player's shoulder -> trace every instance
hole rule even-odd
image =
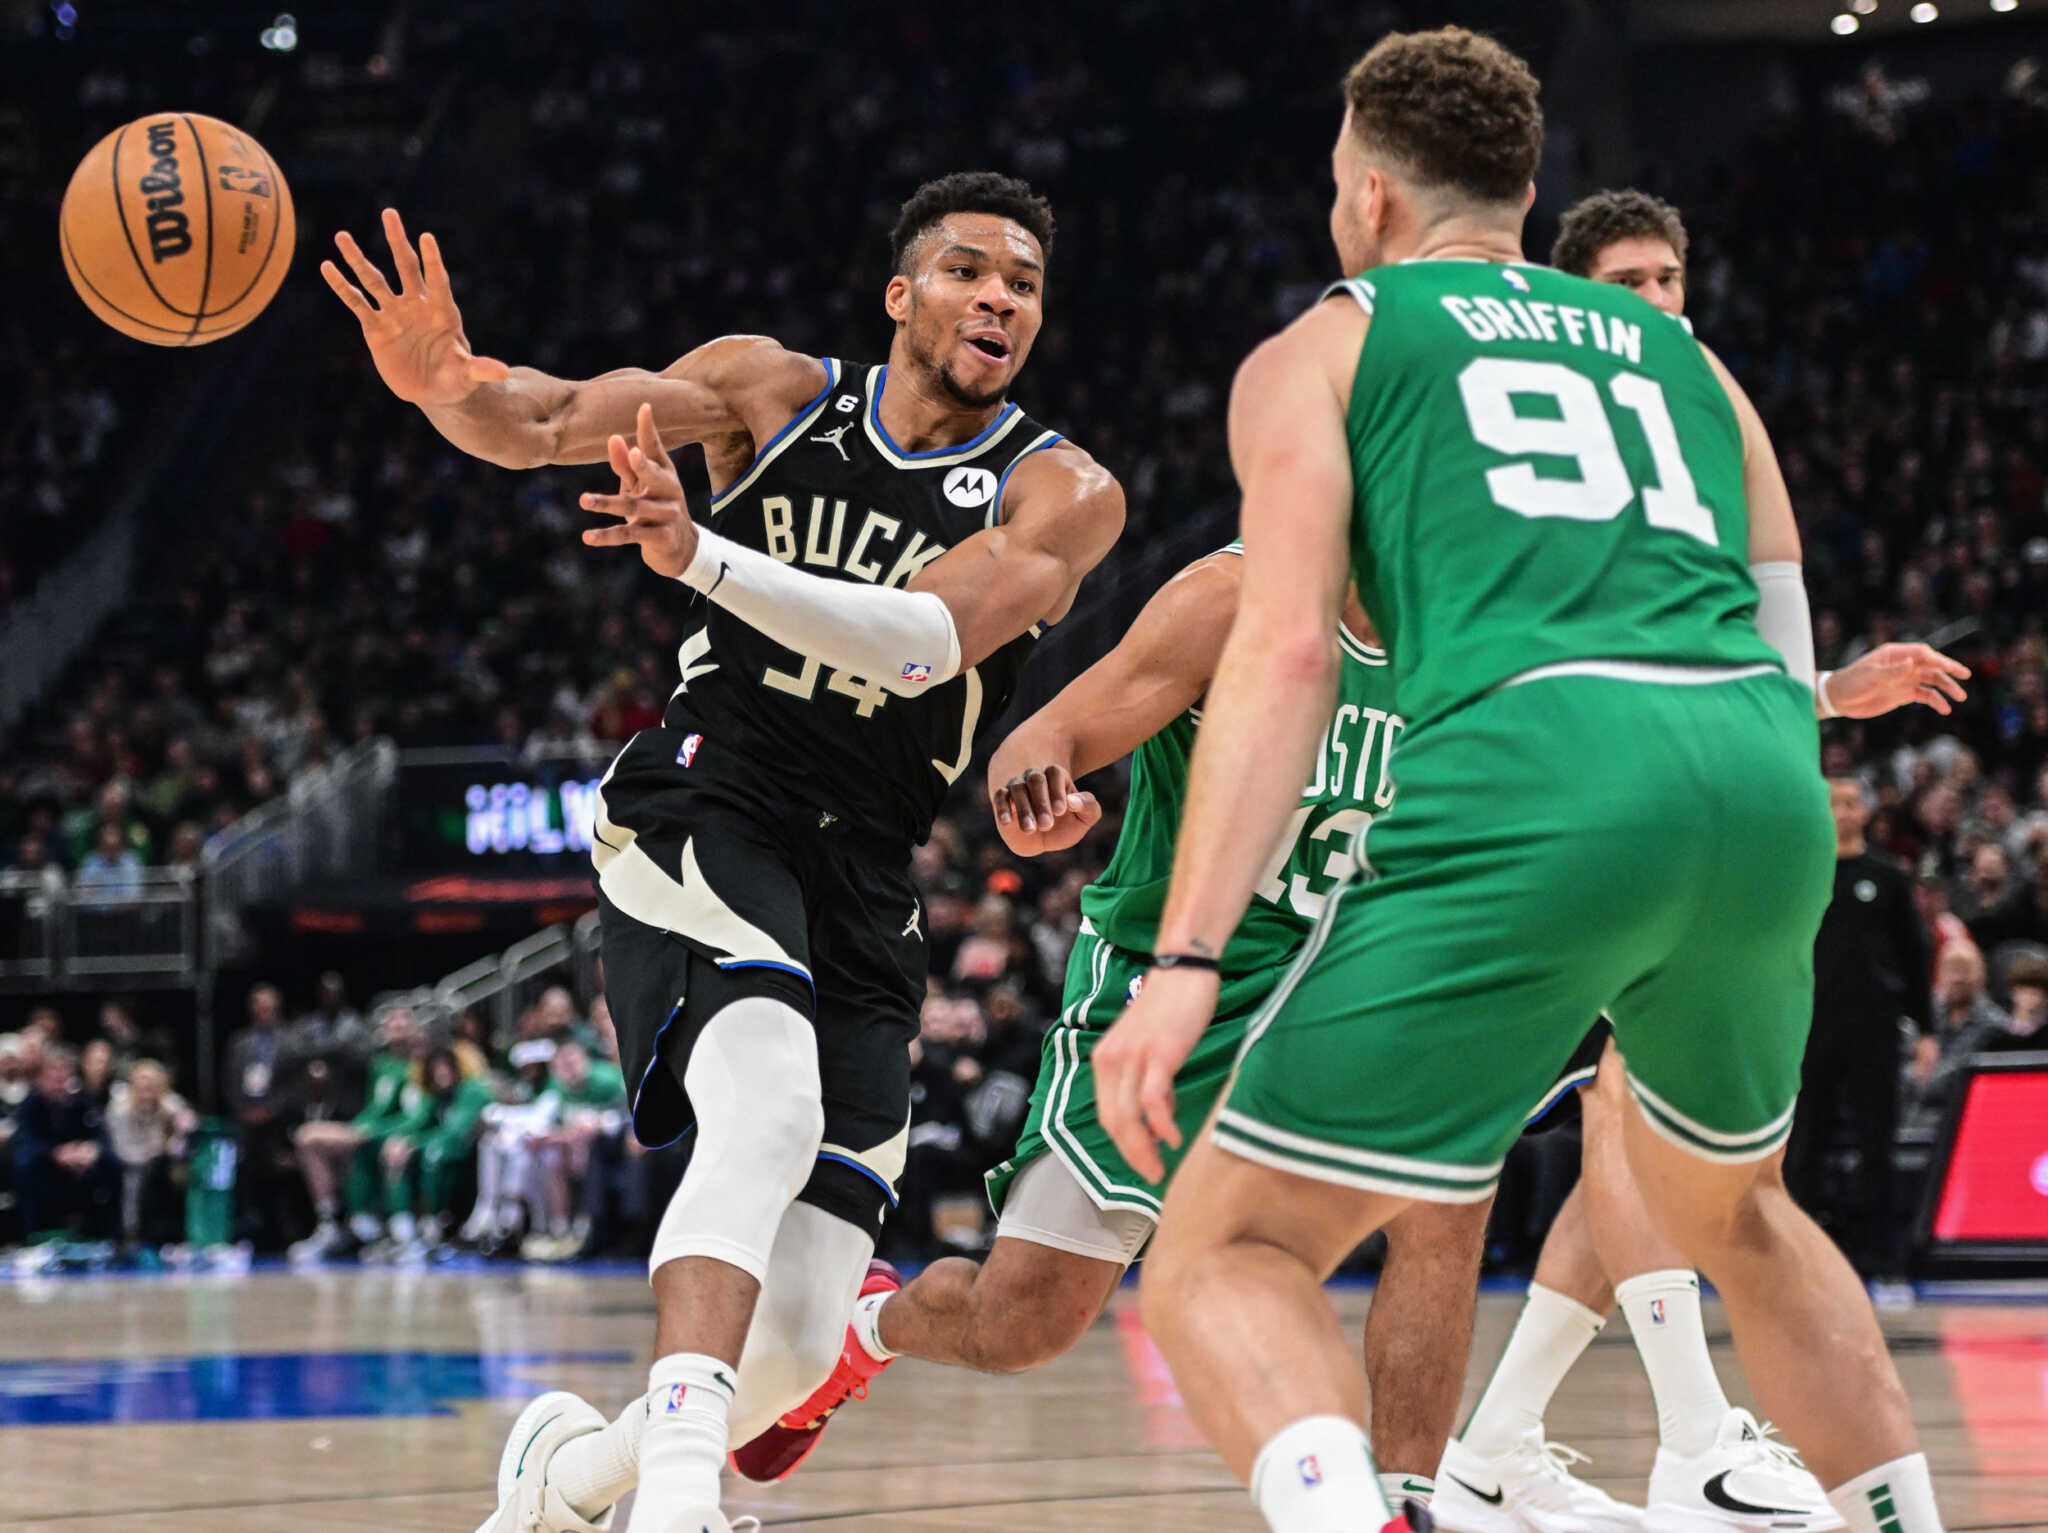
[[[1013,519],[1018,510],[1028,505],[1035,515],[1061,513],[1071,509],[1102,516],[1114,516],[1120,526],[1124,512],[1124,492],[1114,473],[1080,446],[1063,437],[1019,459],[1012,470],[1005,497],[1005,519]]]
[[[1240,394],[1273,390],[1283,380],[1309,369],[1327,378],[1341,399],[1347,394],[1371,323],[1372,311],[1356,298],[1349,285],[1340,283],[1281,330],[1255,346],[1238,368],[1235,389]]]

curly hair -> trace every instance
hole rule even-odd
[[[1678,208],[1650,194],[1632,189],[1600,191],[1578,201],[1563,214],[1550,257],[1551,266],[1575,276],[1590,277],[1601,251],[1616,241],[1633,238],[1663,239],[1671,246],[1683,268],[1688,248],[1687,234]]]
[[[991,171],[954,172],[923,184],[903,203],[891,234],[892,267],[898,274],[909,274],[909,253],[921,237],[951,213],[985,213],[1013,220],[1033,236],[1049,261],[1056,226],[1049,202],[1022,180]]]
[[[1522,59],[1492,39],[1452,25],[1427,32],[1395,33],[1382,38],[1352,66],[1344,81],[1352,130],[1368,149],[1392,158],[1423,186],[1447,188],[1484,203],[1518,201],[1533,178],[1544,138],[1538,81]]]

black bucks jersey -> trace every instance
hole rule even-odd
[[[699,771],[777,816],[807,809],[848,821],[848,827],[911,845],[924,839],[946,789],[969,767],[975,731],[1002,713],[1039,629],[1035,627],[954,679],[915,697],[888,693],[873,679],[850,674],[784,648],[714,604],[701,604],[704,623],[680,648],[681,681],[664,715],[665,731],[679,734],[677,770]],[[825,358],[829,385],[761,448],[749,469],[713,501],[711,525],[721,535],[820,577],[902,587],[950,548],[998,522],[1004,489],[1019,461],[1062,440],[1011,404],[977,438],[958,446],[910,454],[892,442],[877,413],[887,367],[856,367]]]

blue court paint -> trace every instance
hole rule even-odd
[[[451,1415],[450,1401],[530,1397],[545,1387],[534,1374],[560,1364],[631,1364],[634,1355],[626,1352],[494,1354],[395,1351],[223,1355],[0,1362],[0,1427],[104,1423]]]

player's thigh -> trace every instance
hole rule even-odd
[[[1117,948],[1094,936],[1078,940],[1061,1021],[1046,1035],[1031,1109],[1014,1155],[988,1175],[990,1196],[999,1213],[1006,1212],[1007,1183],[1017,1170],[1043,1151],[1055,1155],[1099,1204],[1144,1215],[1152,1223],[1159,1217],[1163,1185],[1154,1185],[1129,1165],[1101,1124],[1093,1052],[1128,1004],[1141,992],[1150,966],[1148,957]],[[1229,1081],[1248,1026],[1285,971],[1277,967],[1224,976],[1215,1015],[1175,1077],[1175,1116],[1183,1147],[1160,1146],[1169,1184],[1185,1152],[1207,1123]]]
[[[1760,1159],[1780,1147],[1789,1133],[1812,1013],[1812,947],[1832,887],[1834,835],[1822,784],[1806,746],[1812,721],[1788,721],[1773,692],[1782,677],[1697,689],[1696,728],[1728,759],[1729,770],[1703,770],[1689,835],[1693,842],[1690,909],[1666,956],[1636,979],[1610,1008],[1631,1089],[1649,1124],[1681,1148],[1704,1159],[1737,1162]]]

